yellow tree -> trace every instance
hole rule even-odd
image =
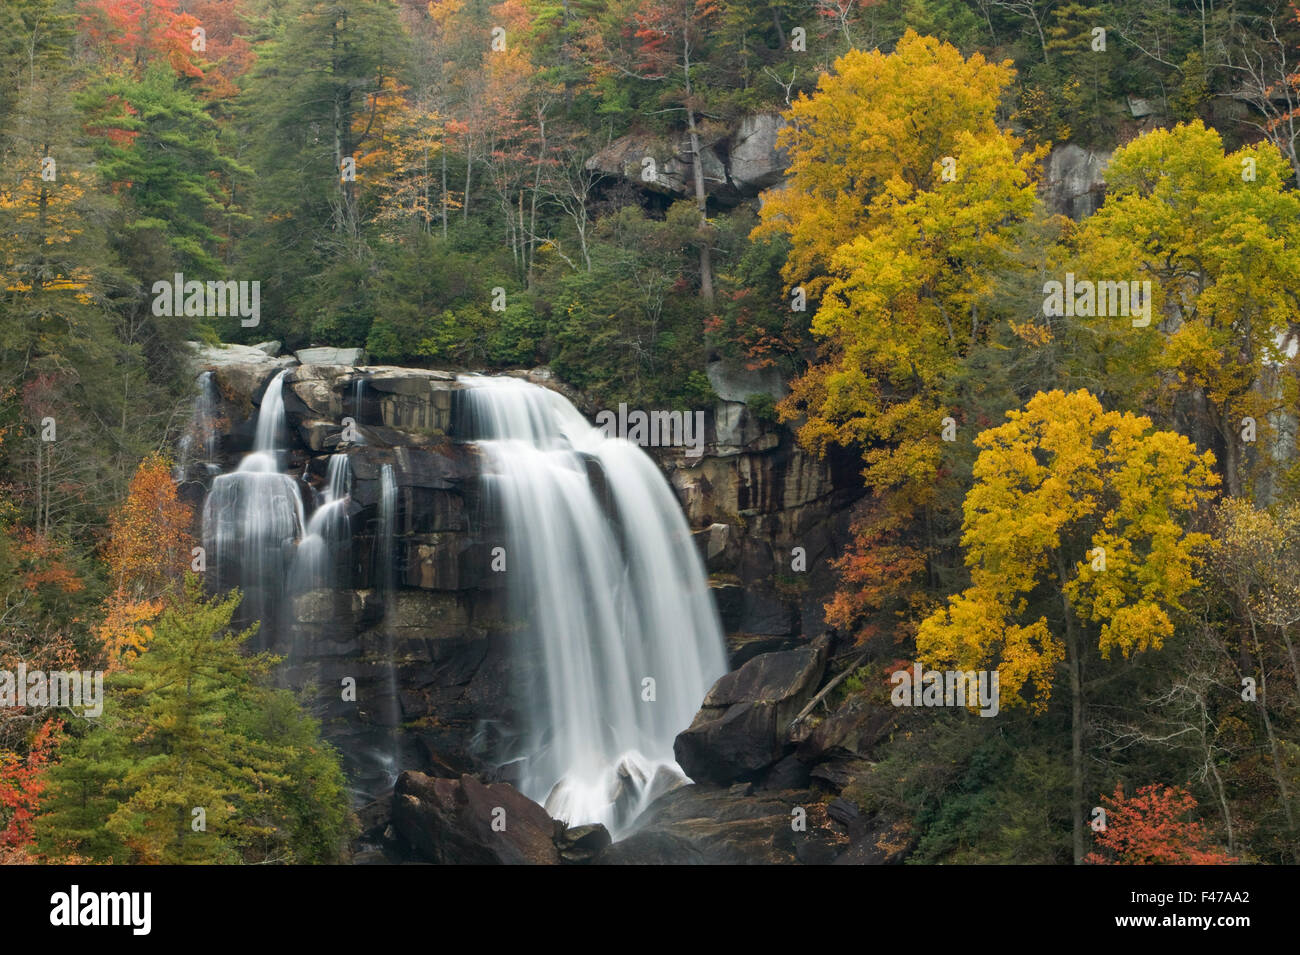
[[[1148,418],[1105,410],[1090,392],[1036,394],[1022,411],[1009,412],[1007,423],[982,433],[975,442],[981,449],[964,507],[963,544],[972,584],[924,621],[917,634],[917,653],[930,666],[997,670],[1002,704],[1045,710],[1062,664],[1066,672],[1071,703],[1074,858],[1079,863],[1085,854],[1084,809],[1085,647],[1095,643],[1103,658],[1159,648],[1174,631],[1172,615],[1197,585],[1198,548],[1208,539],[1188,526],[1217,483],[1211,452],[1200,454],[1186,438],[1173,432],[1154,430]]]
[[[1099,319],[1091,324],[1122,347],[1126,364],[1144,370],[1155,397],[1189,415],[1201,428],[1197,438],[1220,454],[1227,491],[1235,496],[1244,490],[1243,451],[1248,445],[1265,446],[1269,414],[1280,409],[1281,396],[1259,386],[1266,366],[1290,367],[1293,376],[1298,364],[1288,340],[1300,285],[1300,198],[1290,186],[1291,167],[1274,145],[1260,143],[1226,154],[1219,134],[1198,122],[1145,134],[1117,151],[1106,173],[1108,193],[1104,206],[1084,223],[1078,237],[1078,278],[1111,282],[1150,281],[1152,300],[1150,328],[1134,328],[1130,317]],[[1164,317],[1165,335],[1156,330]]]
[[[791,161],[784,183],[764,193],[760,224],[754,235],[787,235],[792,248],[782,274],[791,286],[803,284],[810,295],[820,293],[836,250],[867,231],[877,221],[871,203],[893,178],[916,190],[928,190],[942,178],[941,158],[954,154],[958,134],[994,135],[998,104],[1014,75],[1009,60],[995,65],[976,53],[966,60],[954,46],[908,30],[891,54],[853,50],[836,61],[832,72],[822,75],[813,96],[801,95],[785,115],[788,123],[778,140]]]
[[[141,462],[131,482],[127,497],[110,517],[109,538],[104,550],[114,588],[104,604],[105,620],[95,629],[109,659],[110,669],[130,662],[146,645],[151,634],[149,624],[162,611],[168,598],[174,596],[186,570],[190,567],[193,539],[189,532],[192,516],[191,507],[178,499],[169,462],[156,452]]]
[[[819,358],[795,383],[779,409],[786,420],[801,419],[797,437],[804,446],[823,454],[832,444],[861,451],[866,482],[874,494],[856,527],[854,549],[838,566],[847,586],[830,605],[832,625],[851,628],[860,614],[873,614],[884,604],[868,594],[901,595],[900,583],[918,577],[918,545],[929,550],[948,525],[955,532],[956,473],[944,439],[945,419],[960,417],[959,372],[966,357],[1005,319],[995,307],[997,281],[1017,263],[1025,236],[1042,215],[1035,183],[1040,151],[1025,151],[1016,136],[1000,131],[981,134],[957,132],[949,145],[951,181],[944,181],[944,157],[935,158],[924,189],[894,176],[867,211],[872,224],[865,233],[841,246],[831,260],[832,275],[811,327],[822,346]],[[931,515],[947,488],[951,502],[943,515]]]
[[[402,107],[394,120],[395,136],[387,157],[388,168],[375,178],[379,195],[376,221],[396,223],[396,233],[414,231],[430,234],[439,207],[445,212],[448,202],[445,190],[440,187],[440,175],[445,173],[444,138],[444,124],[440,116],[426,104],[412,101]]]

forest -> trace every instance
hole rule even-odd
[[[845,462],[853,482],[846,544],[821,558],[832,584],[810,595],[846,666],[826,705],[888,709],[897,670],[997,671],[1000,710],[905,708],[835,795],[888,826],[873,844],[907,864],[1300,864],[1300,18],[1300,6],[1267,0],[3,0],[0,32],[0,670],[103,672],[104,713],[95,717],[18,696],[0,675],[0,863],[320,863],[349,861],[364,824],[336,741],[309,695],[277,678],[282,656],[239,611],[240,594],[203,586],[199,505],[175,479],[197,396],[195,352],[222,344],[363,349],[368,365],[495,374],[543,368],[594,407],[710,411],[721,401],[713,364],[782,385],[743,396],[747,416],[812,460]],[[1065,147],[1105,159],[1086,215],[1052,201],[1052,168]],[[741,150],[744,132],[770,119],[776,143],[757,159]],[[745,181],[736,170],[746,156],[765,171]]]

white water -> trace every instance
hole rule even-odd
[[[380,473],[379,529],[377,537],[377,585],[381,591],[384,610],[383,626],[385,638],[389,700],[392,710],[392,729],[390,747],[386,762],[391,782],[395,781],[401,769],[401,708],[394,655],[394,606],[396,582],[395,545],[397,491],[394,470],[392,464],[383,464]]]
[[[282,386],[286,371],[280,371],[268,385],[258,414],[254,450],[244,458],[235,472],[215,477],[204,507],[203,522],[204,545],[216,577],[215,589],[221,591],[237,586],[244,591],[247,614],[268,622],[280,603],[295,554],[295,546],[304,529],[303,506],[296,482],[288,475],[279,472],[276,443],[285,426]],[[267,635],[259,634],[264,643]]]
[[[396,582],[394,559],[396,504],[397,491],[392,464],[383,464],[381,468],[379,513],[378,558],[379,584],[386,602],[391,598]]]
[[[630,442],[604,437],[561,395],[516,379],[465,377],[468,424],[488,460],[487,490],[504,523],[508,590],[516,618],[525,622],[524,644],[541,666],[520,708],[527,721],[520,789],[570,826],[599,821],[618,837],[654,796],[683,776],[671,750],[676,734],[688,726],[711,684],[726,671],[722,635],[702,565],[673,492],[650,458]],[[647,679],[653,680],[653,700],[647,700]]]
[[[347,454],[333,454],[330,458],[327,470],[326,486],[319,505],[307,523],[305,535],[297,548],[292,576],[292,589],[294,593],[347,586],[348,557],[350,552],[351,530],[347,509],[350,502],[350,466]]]
[[[218,400],[213,371],[204,371],[197,377],[198,392],[195,399],[188,427],[180,438],[178,452],[177,481],[188,478],[190,466],[198,460],[210,474],[220,469],[215,463],[219,428]]]

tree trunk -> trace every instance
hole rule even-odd
[[[1075,865],[1082,864],[1085,853],[1084,814],[1083,743],[1083,708],[1081,666],[1081,644],[1074,616],[1068,598],[1062,589],[1062,602],[1066,633],[1066,649],[1071,699],[1072,850]],[[1058,580],[1063,589],[1067,581],[1064,556],[1057,552]]]
[[[1288,833],[1292,838],[1292,853],[1294,862],[1300,865],[1300,846],[1295,845],[1296,828],[1289,788],[1286,782],[1285,768],[1280,755],[1276,735],[1268,712],[1266,682],[1266,673],[1267,667],[1253,614],[1250,614],[1251,633],[1256,655],[1256,661],[1259,668],[1258,692],[1256,698],[1266,732],[1277,785],[1282,805]]]
[[[714,294],[711,261],[711,240],[709,234],[710,228],[707,218],[707,198],[705,190],[701,153],[693,109],[688,106],[687,111],[695,195],[700,224],[699,250],[700,282],[700,294],[706,301],[713,302]]]
[[[468,222],[468,213],[470,202],[471,173],[472,163],[472,146],[467,139],[466,158],[466,165],[462,211],[462,218],[463,222]]]
[[[702,298],[709,302],[713,302],[714,294],[711,260],[711,247],[710,228],[707,218],[707,196],[705,190],[701,151],[696,123],[690,72],[691,64],[689,30],[689,24],[684,29],[683,40],[684,104],[687,117],[695,196],[700,224],[699,248],[700,282],[700,293]]]

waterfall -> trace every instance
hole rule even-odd
[[[395,544],[397,489],[392,464],[384,464],[381,469],[379,515],[379,532],[376,539],[376,587],[380,590],[384,611],[383,627],[385,638],[387,674],[392,730],[388,769],[391,781],[395,781],[401,769],[400,742],[401,708],[396,675],[393,606],[396,588]]]
[[[348,455],[337,453],[330,456],[325,487],[320,503],[307,523],[306,530],[295,557],[292,578],[292,592],[299,593],[319,589],[347,586],[351,538],[351,530],[348,512],[351,474]]]
[[[274,453],[278,448],[278,440],[286,426],[286,420],[283,398],[283,381],[287,373],[287,368],[277,373],[268,385],[261,404],[255,430],[254,452]]]
[[[280,371],[268,385],[259,410],[253,451],[246,455],[236,471],[215,477],[204,507],[202,535],[210,564],[213,589],[221,592],[237,585],[244,592],[243,616],[270,622],[280,603],[295,554],[295,546],[304,528],[303,506],[296,482],[288,475],[279,472],[276,442],[286,427],[282,390],[285,371]],[[259,644],[265,647],[270,635],[259,632]]]
[[[627,441],[607,438],[559,394],[515,379],[466,377],[466,426],[486,457],[485,490],[489,504],[499,511],[505,534],[505,571],[513,617],[522,622],[524,659],[536,661],[520,706],[526,722],[519,789],[571,825],[599,822],[620,836],[647,803],[683,774],[673,755],[674,736],[688,726],[712,683],[726,671],[722,634],[701,563],[675,495],[648,455]]]
[[[363,419],[366,385],[366,379],[360,375],[353,381],[352,394],[352,416],[354,424],[359,425]],[[353,428],[352,442],[356,444],[364,444],[366,440]]]
[[[197,377],[198,388],[189,423],[179,442],[176,479],[183,482],[188,476],[190,468],[196,461],[202,464],[209,474],[220,470],[216,463],[217,446],[220,423],[218,411],[218,398],[213,371],[204,371]]]
[[[379,514],[379,526],[377,561],[377,582],[383,595],[386,606],[393,593],[396,582],[395,563],[395,529],[397,491],[392,464],[384,464],[381,468]]]

